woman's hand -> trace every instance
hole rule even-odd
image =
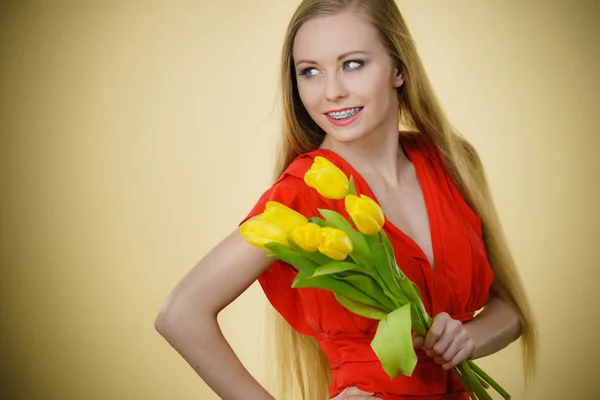
[[[413,343],[416,349],[422,348],[429,357],[433,358],[436,363],[441,365],[446,370],[451,369],[472,356],[475,350],[475,344],[469,332],[460,321],[452,319],[449,314],[442,312],[434,317],[432,325],[427,334],[424,338],[415,334],[413,336]]]
[[[352,386],[345,389],[338,395],[330,399],[331,400],[373,400],[377,399],[382,400],[378,397],[375,397],[373,392],[366,392],[359,389],[354,386]]]

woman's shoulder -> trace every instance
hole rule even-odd
[[[318,157],[324,158],[336,166],[348,176],[351,172],[348,165],[339,155],[332,151],[324,148],[316,148],[318,149],[298,155],[286,168],[273,184],[271,189],[280,188],[284,188],[295,193],[302,193],[314,200],[317,192],[311,187],[307,185],[304,179],[305,175],[311,168]]]
[[[412,132],[408,132],[400,136],[404,147],[408,147],[418,151],[430,161],[443,168],[447,168],[446,158],[442,149],[428,136]],[[472,143],[464,137],[456,133],[453,133],[452,140],[459,155],[459,157],[463,157],[469,163],[469,167],[476,171],[482,168],[482,162],[476,149]]]
[[[341,168],[334,152],[323,148],[318,148],[299,155],[288,165],[286,169],[281,175],[276,182],[283,181],[292,177],[303,181],[306,173],[312,166],[316,157],[324,157]],[[294,182],[294,179],[290,180]]]
[[[314,150],[313,152],[305,153],[298,156],[290,163],[279,177],[275,183],[288,181],[295,182],[299,179],[303,181],[305,173],[310,169],[316,155]]]
[[[295,158],[272,184],[264,190],[244,220],[263,212],[267,202],[277,202],[293,209],[308,217],[317,215],[317,208],[322,205],[320,199],[313,188],[309,187],[304,180],[304,176],[311,167],[315,157],[319,155],[319,151],[315,151],[302,154]]]

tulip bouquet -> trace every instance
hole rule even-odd
[[[305,183],[325,198],[343,200],[349,220],[333,210],[319,209],[322,219],[316,216],[309,218],[282,204],[274,201],[267,201],[264,212],[241,225],[240,232],[246,241],[265,250],[268,256],[288,263],[297,269],[298,273],[292,285],[293,288],[314,288],[332,291],[338,302],[353,313],[379,321],[377,330],[371,345],[385,372],[392,378],[401,375],[411,376],[417,361],[412,339],[412,329],[424,337],[433,322],[425,309],[418,286],[408,279],[398,266],[391,243],[383,229],[385,217],[381,208],[374,200],[364,195],[357,196],[352,177],[348,178],[340,169],[324,157],[317,156],[304,177]],[[488,375],[469,359],[456,366],[454,370],[473,399],[492,400],[486,389],[490,385],[505,399],[510,399],[509,394]]]

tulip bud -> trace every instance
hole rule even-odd
[[[336,166],[324,157],[316,156],[311,167],[306,173],[304,177],[304,180],[307,185],[315,189],[324,197],[330,199],[341,199],[345,197],[349,190],[349,184],[348,179],[344,173]]]
[[[276,201],[268,201],[265,206],[265,210],[258,218],[259,220],[269,222],[277,225],[289,235],[296,227],[306,224],[308,221],[306,217],[294,210]]]
[[[321,227],[316,224],[312,223],[307,223],[300,226],[294,230],[291,234],[291,239],[299,246],[304,250],[310,252],[316,251],[322,242]]]
[[[353,249],[353,245],[351,240],[345,232],[341,230],[329,227],[320,228],[323,240],[318,249],[321,253],[335,260],[341,261],[346,259],[347,255],[351,253]]]
[[[289,247],[289,243],[287,241],[287,233],[279,226],[270,222],[257,219],[252,219],[245,222],[240,228],[240,232],[243,238],[249,243],[264,250],[269,251],[264,245],[271,242],[277,242]]]
[[[374,200],[364,195],[358,197],[354,195],[348,195],[345,199],[345,207],[352,220],[360,232],[369,235],[377,234],[382,228],[385,222],[385,217],[381,208]]]

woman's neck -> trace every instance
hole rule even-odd
[[[374,132],[360,139],[350,142],[343,142],[335,141],[331,136],[326,136],[322,143],[321,148],[332,150],[343,158],[362,176],[366,178],[370,176],[377,176],[381,179],[390,187],[395,187],[400,183],[402,172],[410,162],[406,156],[400,144],[398,129],[388,129]]]

